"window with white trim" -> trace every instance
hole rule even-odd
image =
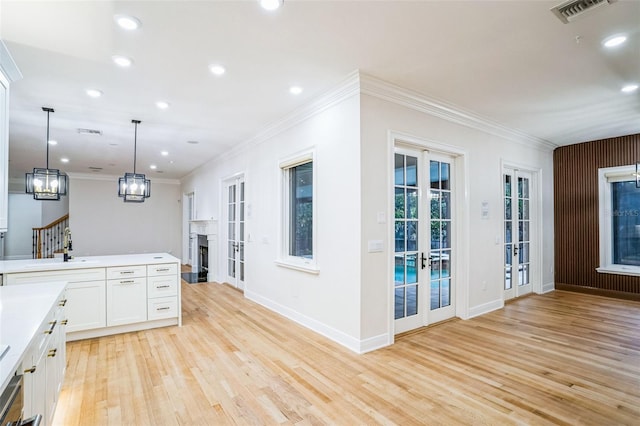
[[[599,169],[600,241],[600,265],[597,272],[632,275],[640,275],[640,189],[636,185],[635,166],[616,167]]]
[[[313,273],[317,273],[315,258],[316,234],[316,228],[314,220],[316,210],[314,180],[315,175],[313,153],[307,153],[293,159],[285,161],[280,164],[283,175],[283,230],[281,238],[282,253],[281,258],[277,263],[281,265],[309,271]]]

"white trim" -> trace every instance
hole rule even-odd
[[[70,172],[66,174],[72,179],[94,180],[97,181],[113,181],[117,189],[118,178],[122,176],[99,174],[94,174],[80,173]],[[152,184],[156,183],[165,184],[180,185],[181,181],[178,179],[154,178],[150,178]],[[24,179],[21,180],[24,181]]]
[[[0,74],[5,74],[10,83],[14,82],[23,78],[23,76],[18,68],[9,51],[6,46],[2,40],[0,40]]]
[[[287,257],[289,258],[275,260],[274,263],[278,266],[287,268],[316,275],[320,274],[320,269],[317,268],[313,262],[309,260],[308,266],[302,262],[297,262],[289,261],[287,260],[293,257]]]
[[[368,351],[372,348],[381,341],[386,341],[386,339],[377,337],[372,339],[368,339],[364,342],[368,344],[363,345],[361,340],[340,331],[290,308],[258,294],[246,288],[245,293],[246,298],[267,308],[307,328],[329,339],[342,345],[356,353],[360,353],[364,345]]]
[[[553,282],[548,282],[543,284],[541,294],[548,293],[555,290],[555,282],[551,281]]]
[[[492,301],[479,305],[469,308],[469,316],[465,319],[469,319],[497,310],[504,308],[504,301],[501,299],[497,299]]]
[[[598,186],[599,190],[598,194],[599,206],[599,253],[600,263],[596,271],[602,273],[635,276],[640,276],[640,266],[631,265],[613,264],[612,247],[612,232],[611,234],[613,212],[611,210],[611,183],[616,182],[631,181],[635,181],[635,165],[622,166],[603,168],[598,168]]]
[[[369,95],[418,111],[452,122],[472,128],[513,141],[517,143],[535,147],[544,151],[551,151],[558,146],[547,140],[530,135],[518,130],[509,128],[487,118],[442,100],[429,97],[425,95],[361,73],[360,78],[360,93]]]
[[[111,335],[136,331],[146,330],[161,327],[174,326],[176,325],[181,326],[178,316],[174,318],[171,318],[147,321],[131,324],[127,324],[119,326],[107,327],[103,327],[89,330],[85,330],[73,332],[66,332],[66,338],[67,342]]]

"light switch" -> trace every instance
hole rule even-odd
[[[384,248],[383,245],[383,241],[381,240],[369,240],[368,243],[368,252],[372,253],[375,252],[382,252]]]
[[[382,212],[377,212],[377,222],[378,224],[382,224],[386,223],[386,216],[385,212],[381,211]]]

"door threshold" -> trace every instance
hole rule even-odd
[[[399,333],[394,336],[394,339],[402,338],[413,335],[434,327],[442,325],[449,322],[456,321],[460,320],[460,318],[455,317],[447,319],[437,322],[419,327],[415,329]]]

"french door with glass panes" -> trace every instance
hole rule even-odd
[[[453,225],[452,158],[416,150],[397,148],[394,157],[394,234],[395,238],[394,267],[394,326],[396,334],[435,322],[450,318],[455,314],[454,299],[454,278],[452,273],[453,251],[452,245]]]
[[[244,289],[245,275],[245,184],[244,177],[236,177],[225,182],[226,212],[226,282],[240,289]]]
[[[504,255],[505,259],[504,274],[504,300],[528,294],[532,291],[531,237],[532,233],[532,210],[533,204],[531,186],[531,174],[526,172],[513,169],[505,169],[503,176],[504,222]]]

